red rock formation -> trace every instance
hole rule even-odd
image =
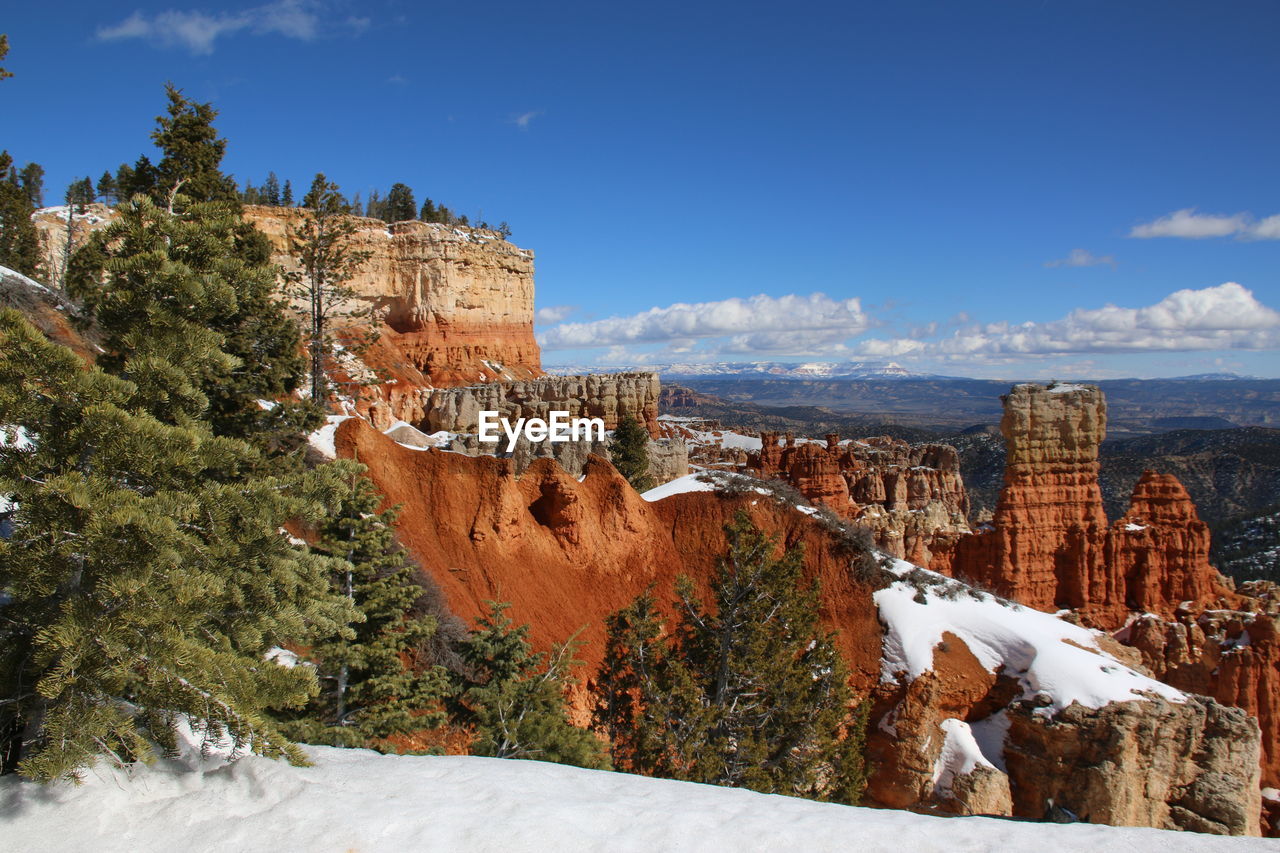
[[[1194,505],[1180,482],[1171,475],[1146,470],[1135,486],[1128,513],[1111,527],[1107,541],[1106,564],[1123,582],[1127,607],[1140,611],[1170,614],[1183,601],[1207,601],[1226,592],[1216,571],[1209,564],[1210,535],[1207,525],[1199,519]]]
[[[848,487],[841,473],[837,460],[829,450],[815,443],[807,443],[788,451],[786,460],[788,477],[793,485],[811,502],[830,507],[839,513],[846,514],[851,510]]]
[[[930,565],[972,579],[1022,603],[1042,609],[1079,608],[1091,601],[1113,602],[1119,596],[1102,568],[1107,525],[1098,484],[1098,451],[1105,429],[1106,406],[1101,393],[1095,386],[1060,386],[1051,389],[1021,384],[1004,397],[1005,411],[1001,426],[1008,449],[1003,488],[990,529],[960,541],[953,552],[944,554]]]
[[[466,620],[481,615],[489,598],[512,602],[512,618],[531,623],[531,641],[543,650],[579,631],[586,674],[594,671],[603,651],[603,618],[653,583],[661,599],[670,600],[675,577],[683,572],[697,579],[709,577],[725,547],[723,528],[738,507],[746,508],[761,528],[780,534],[785,545],[804,544],[806,571],[821,581],[824,620],[840,632],[839,643],[853,670],[857,689],[867,692],[879,677],[880,629],[870,591],[853,578],[833,539],[807,515],[755,495],[729,499],[705,492],[677,495],[657,503],[644,502],[607,461],[591,458],[581,482],[547,459],[535,460],[520,478],[514,477],[512,460],[403,448],[356,418],[341,423],[335,441],[339,454],[363,462],[389,504],[402,504],[400,535],[406,546],[441,587],[452,609]]]
[[[1143,664],[1159,679],[1186,691],[1214,697],[1218,701],[1243,709],[1258,719],[1262,737],[1262,785],[1280,788],[1280,616],[1275,609],[1276,589],[1258,590],[1269,597],[1251,599],[1271,607],[1256,611],[1181,609],[1172,620],[1163,620],[1153,615],[1137,618],[1119,637],[1141,653]]]
[[[1008,446],[1004,486],[990,527],[935,553],[931,568],[978,581],[1023,604],[1045,610],[1072,609],[1093,625],[1116,630],[1132,609],[1171,615],[1182,601],[1230,600],[1230,594],[1208,561],[1209,533],[1180,483],[1173,476],[1147,472],[1136,485],[1128,514],[1113,525],[1106,524],[1098,482],[1098,450],[1105,431],[1105,401],[1096,386],[1016,386],[1006,398],[1002,430]]]

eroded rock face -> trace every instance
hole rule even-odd
[[[1244,601],[1271,604],[1252,611],[1193,608],[1181,609],[1172,620],[1150,615],[1137,618],[1119,636],[1141,653],[1143,665],[1161,680],[1178,688],[1208,696],[1241,709],[1257,718],[1261,731],[1261,755],[1262,785],[1280,787],[1280,613],[1276,613],[1276,592],[1272,584],[1270,590],[1256,590],[1260,595]]]
[[[1127,606],[1138,611],[1168,613],[1171,605],[1186,601],[1206,601],[1222,592],[1222,585],[1209,563],[1210,535],[1208,526],[1199,519],[1194,505],[1180,482],[1171,475],[1146,470],[1135,486],[1128,512],[1110,528],[1107,544],[1107,563],[1124,582]]]
[[[1145,826],[1219,834],[1258,834],[1261,808],[1258,768],[1258,735],[1255,721],[1243,711],[1200,696],[1188,696],[1187,702],[1173,702],[1157,696],[1141,701],[1112,703],[1096,710],[1073,705],[1050,717],[1037,714],[1033,702],[1018,702],[1007,712],[1010,724],[1004,757],[1012,783],[1014,815],[1042,818],[1052,806],[1067,809],[1083,820],[1114,825]]]
[[[660,388],[658,375],[650,373],[618,373],[581,376],[547,376],[534,380],[494,383],[433,390],[425,394],[422,415],[415,425],[426,432],[447,431],[475,433],[481,410],[497,411],[510,420],[522,417],[546,418],[551,410],[568,411],[570,417],[598,417],[604,420],[606,429],[613,430],[623,416],[630,415],[650,430],[651,435],[657,436],[657,404]]]
[[[534,288],[532,251],[514,246],[493,232],[415,221],[391,223],[361,218],[351,241],[353,250],[369,252],[369,258],[347,284],[372,308],[385,344],[369,353],[374,366],[387,369],[402,381],[416,376],[397,376],[406,366],[422,376],[426,385],[438,387],[510,379],[525,379],[541,376],[540,353],[533,335]],[[275,252],[273,260],[288,271],[297,267],[288,251],[288,232],[304,214],[295,208],[245,206],[243,216],[271,239]]]
[[[1137,483],[1128,514],[1113,525],[1107,524],[1098,483],[1098,450],[1105,433],[1105,401],[1096,386],[1056,386],[1018,385],[1006,397],[1002,426],[1008,455],[1002,492],[990,525],[977,534],[959,539],[953,547],[936,549],[931,568],[979,582],[1016,601],[1043,610],[1072,609],[1088,623],[1113,630],[1122,626],[1128,613],[1134,610],[1171,615],[1183,600],[1206,601],[1230,596],[1218,573],[1208,563],[1208,530],[1175,477],[1149,472]]]
[[[878,545],[884,552],[925,565],[931,560],[933,547],[968,533],[968,500],[959,471],[959,460],[953,447],[935,444],[912,444],[885,436],[842,442],[837,434],[826,435],[824,444],[808,441],[797,442],[789,433],[783,442],[777,432],[761,432],[761,451],[751,454],[736,450],[745,458],[745,467],[764,478],[786,480],[813,503],[825,505],[844,517],[859,520],[872,530]]]

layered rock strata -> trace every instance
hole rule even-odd
[[[1180,483],[1171,476],[1147,472],[1136,485],[1128,513],[1114,524],[1107,524],[1098,483],[1098,449],[1105,434],[1106,404],[1096,386],[1066,385],[1052,386],[1018,385],[1006,397],[1001,429],[1008,447],[1004,483],[991,525],[947,548],[936,549],[930,567],[973,580],[1023,604],[1045,610],[1072,609],[1093,625],[1118,629],[1130,611],[1148,611],[1170,616],[1182,601],[1231,601],[1230,591],[1208,561],[1209,533]]]
[[[781,479],[793,485],[809,500],[829,507],[841,516],[861,521],[872,530],[880,547],[891,555],[927,565],[937,543],[950,541],[968,532],[968,500],[959,471],[959,459],[953,447],[937,444],[912,444],[885,436],[842,442],[837,434],[827,434],[823,443],[796,440],[792,434],[761,432],[761,450],[747,457],[747,469],[766,479]]]
[[[347,283],[363,307],[369,307],[387,346],[371,352],[372,361],[392,361],[373,366],[393,370],[407,366],[422,375],[428,385],[440,387],[487,381],[534,378],[541,375],[540,353],[533,334],[534,290],[534,252],[516,247],[494,232],[415,221],[387,223],[375,219],[357,218],[350,244],[353,251],[368,252],[368,258]],[[304,211],[294,208],[245,206],[244,217],[270,238],[274,249],[273,260],[287,271],[298,267],[289,250],[289,231],[297,228]]]
[[[607,430],[614,430],[622,418],[630,414],[656,437],[660,385],[658,375],[650,373],[618,373],[580,376],[548,376],[532,380],[496,383],[432,390],[424,394],[424,407],[418,420],[406,419],[426,432],[446,431],[476,433],[480,410],[498,411],[507,419],[536,417],[546,418],[551,410],[566,411],[572,417],[603,418]]]

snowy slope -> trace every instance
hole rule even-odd
[[[770,851],[777,850],[939,853],[1042,850],[1108,853],[1123,851],[1273,851],[1275,842],[1083,824],[1057,825],[982,818],[938,818],[899,811],[853,808],[749,792],[532,762],[468,757],[396,757],[367,751],[309,748],[315,767],[299,768],[253,756],[230,765],[193,755],[132,772],[99,769],[82,786],[60,785],[47,789],[9,777],[0,779],[0,849],[104,853],[146,851],[361,851],[502,851]]]

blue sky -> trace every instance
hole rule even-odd
[[[24,5],[5,14],[13,78],[0,83],[0,128],[14,159],[44,164],[53,196],[74,176],[98,174],[150,151],[148,137],[168,79],[221,110],[218,127],[230,143],[224,169],[258,183],[270,169],[302,186],[318,170],[363,195],[399,180],[467,215],[511,223],[514,243],[536,250],[539,328],[547,363],[626,363],[711,360],[893,360],[915,369],[961,375],[1034,378],[1180,375],[1220,370],[1280,376],[1280,51],[1280,6],[1272,2],[1126,2],[666,3],[495,2],[482,4],[289,0],[225,4],[71,2]]]

